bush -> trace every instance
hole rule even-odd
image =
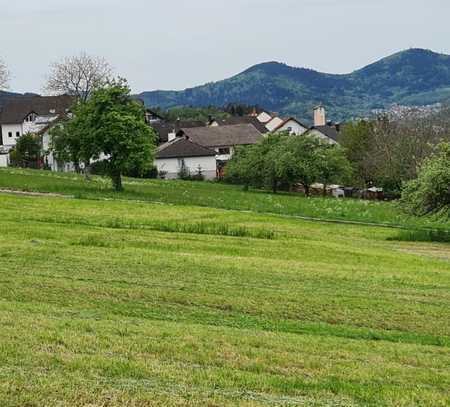
[[[422,216],[430,214],[438,214],[444,217],[450,218],[450,143],[443,143],[437,146],[436,151],[432,156],[425,160],[419,170],[418,178],[406,184],[402,194],[401,205],[406,212],[413,215]]]

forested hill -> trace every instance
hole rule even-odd
[[[349,74],[340,75],[323,73],[303,68],[296,68],[277,62],[270,62],[257,65],[231,78],[182,91],[162,91],[144,92],[138,96],[150,106],[158,106],[165,109],[177,106],[223,106],[229,103],[242,103],[252,105],[258,105],[275,112],[293,115],[306,120],[311,118],[312,107],[318,103],[325,103],[334,120],[366,115],[374,109],[388,108],[394,104],[415,105],[425,105],[450,101],[450,56],[422,49],[410,49],[393,55]]]

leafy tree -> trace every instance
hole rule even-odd
[[[66,127],[61,133],[60,139],[56,141],[55,145],[59,146],[59,152],[63,152],[86,164],[103,159],[105,160],[108,174],[113,182],[113,186],[116,191],[122,191],[122,175],[134,169],[139,168],[143,170],[150,169],[152,165],[156,135],[145,122],[143,106],[130,97],[130,89],[124,80],[119,80],[95,91],[87,101],[80,102],[75,106],[72,118],[67,122]]]
[[[342,147],[326,143],[321,143],[319,150],[317,151],[318,179],[324,185],[323,194],[326,195],[327,187],[332,183],[336,183],[338,184],[347,182],[351,176],[352,170],[350,163],[348,160]]]
[[[81,154],[81,139],[77,136],[76,132],[70,132],[71,126],[70,121],[66,120],[63,122],[59,123],[50,129],[49,133],[51,142],[50,143],[50,148],[53,152],[57,160],[65,162],[73,162],[76,172],[80,172]]]
[[[358,185],[364,186],[370,183],[373,179],[373,174],[372,174],[368,163],[371,140],[371,134],[373,130],[374,123],[372,121],[364,120],[348,123],[344,128],[341,143],[342,147],[345,149],[346,155],[352,166],[354,176],[355,174],[354,182]]]
[[[401,203],[405,211],[413,215],[422,216],[429,214],[439,213],[444,216],[450,217],[450,143],[442,143],[436,149],[435,153],[424,161],[419,170],[418,178],[406,184],[402,194]]]
[[[319,150],[323,145],[320,140],[314,137],[306,136],[289,136],[285,151],[281,158],[282,164],[280,171],[285,171],[286,173],[285,178],[289,180],[292,183],[298,183],[302,185],[307,196],[310,196],[310,188],[313,183],[317,182],[320,176],[319,159],[320,161]]]
[[[14,149],[11,153],[11,159],[14,165],[22,167],[30,168],[38,168],[42,157],[41,150],[41,143],[39,137],[30,133],[28,133],[21,136],[17,141],[16,145]]]

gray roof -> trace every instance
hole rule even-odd
[[[259,121],[256,117],[250,116],[234,116],[236,117],[232,117],[223,119],[214,119],[219,125],[220,126],[228,125],[247,124],[252,124],[259,132],[264,134],[268,132],[268,130],[264,124]]]
[[[264,136],[251,124],[239,124],[237,125],[230,125],[211,127],[183,128],[182,131],[191,141],[206,147],[221,147],[243,145],[249,145],[257,143]]]
[[[168,135],[174,131],[177,127],[181,129],[182,128],[186,128],[206,126],[206,124],[201,121],[188,121],[182,120],[177,123],[173,122],[167,122],[151,123],[151,127],[155,130],[159,137],[159,143],[164,143],[168,141]]]
[[[178,137],[173,140],[165,143],[158,147],[156,159],[171,158],[199,157],[204,157],[215,156],[216,152],[207,148],[197,144],[190,140],[185,137]]]
[[[10,99],[2,108],[0,112],[0,124],[17,124],[22,123],[29,114],[33,112],[40,116],[47,116],[55,114],[66,114],[71,107],[74,101],[73,97],[65,95],[61,96],[51,96],[47,97],[39,96],[27,97]]]
[[[316,130],[318,131],[327,137],[337,142],[339,137],[339,132],[337,131],[336,126],[325,125],[323,126],[315,126],[310,129],[312,130]]]

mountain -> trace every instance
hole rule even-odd
[[[450,101],[450,56],[422,49],[411,49],[397,53],[349,74],[326,74],[309,69],[292,67],[278,62],[270,62],[256,65],[245,71],[228,79],[180,91],[159,91],[143,92],[139,96],[149,106],[157,106],[165,109],[177,106],[223,106],[229,103],[239,103],[262,106],[266,109],[286,115],[293,115],[304,120],[311,120],[313,106],[319,103],[325,104],[332,118],[337,120],[366,115],[375,109],[390,108],[393,104],[412,105],[426,105],[442,102]]]

